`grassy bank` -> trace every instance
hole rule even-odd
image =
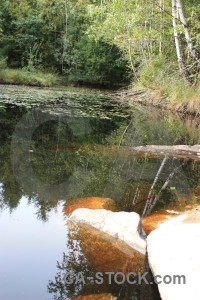
[[[133,83],[133,88],[137,90],[140,89],[144,89],[146,92],[146,97],[143,99],[146,104],[157,106],[174,111],[179,111],[184,113],[195,114],[200,114],[200,79],[198,78],[193,85],[190,85],[184,81],[181,77],[178,69],[176,64],[170,63],[166,63],[166,61],[159,58],[148,63],[140,70],[139,75],[139,80]],[[137,99],[140,99],[140,97],[136,97]]]
[[[29,85],[32,86],[52,86],[60,83],[60,80],[58,76],[54,74],[50,73],[46,73],[41,71],[36,70],[31,72],[27,70],[23,69],[12,69],[6,68],[4,69],[0,69],[0,83],[9,84]]]
[[[200,85],[195,87],[185,86],[181,84],[177,83],[170,86],[168,90],[166,90],[159,86],[155,88],[148,86],[144,85],[140,82],[133,85],[129,91],[127,97],[123,97],[129,102],[138,103],[147,106],[149,105],[174,112],[179,112],[185,114],[191,115],[200,116]]]
[[[185,83],[180,81],[176,81],[167,86],[158,85],[154,87],[154,86],[145,85],[140,82],[133,85],[133,90],[137,93],[138,90],[144,90],[146,96],[142,97],[136,96],[134,100],[137,102],[143,103],[146,105],[151,105],[159,107],[168,110],[191,114],[196,115],[200,115],[200,84],[193,86],[189,86],[185,85]]]
[[[56,86],[84,86],[94,88],[98,88],[115,89],[127,86],[127,83],[117,83],[119,82],[113,83],[109,82],[98,83],[97,81],[81,80],[72,76],[61,76],[51,73],[37,70],[29,71],[25,69],[17,69],[1,68],[0,66],[0,84],[9,84],[18,85],[37,86],[41,87]]]

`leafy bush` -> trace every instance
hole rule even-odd
[[[128,68],[128,63],[126,59],[122,58],[121,52],[116,46],[110,45],[100,40],[96,41],[85,36],[75,45],[74,58],[74,63],[75,67],[71,69],[69,80],[74,81],[78,81],[86,83],[97,83],[107,85],[112,85],[129,82],[130,78]]]

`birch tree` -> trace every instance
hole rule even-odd
[[[174,35],[176,50],[177,58],[180,71],[185,81],[191,83],[191,79],[190,78],[189,73],[184,62],[183,55],[180,42],[177,25],[177,5],[176,0],[172,0],[172,15],[173,23]]]
[[[181,0],[176,0],[178,13],[181,22],[184,30],[185,38],[187,43],[188,49],[193,58],[197,61],[198,67],[199,70],[200,68],[200,56],[196,49],[195,49],[192,41],[191,38],[189,31],[188,25],[185,18],[182,6]]]

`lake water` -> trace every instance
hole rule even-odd
[[[65,285],[63,279],[65,271],[83,272],[90,275],[97,271],[93,268],[82,250],[79,238],[66,224],[68,216],[63,213],[63,206],[78,198],[91,196],[108,197],[114,199],[119,210],[134,211],[142,214],[150,189],[163,159],[144,155],[135,155],[130,149],[135,146],[148,145],[198,144],[200,140],[199,124],[198,120],[188,119],[148,108],[138,107],[131,108],[127,105],[116,102],[109,92],[89,89],[65,88],[44,89],[9,86],[0,86],[0,230],[1,248],[0,253],[0,300],[23,300],[70,299],[74,296],[104,293],[111,293],[119,299],[145,300],[141,287],[109,285],[98,286],[91,283],[84,285],[75,284]],[[198,188],[200,184],[200,164],[191,160],[168,159],[153,192],[160,195],[154,210],[166,208],[180,208],[186,204],[199,200]],[[166,189],[160,193],[163,185],[176,168],[179,168],[167,185]]]

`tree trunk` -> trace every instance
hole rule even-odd
[[[131,51],[131,38],[129,38],[129,56],[130,62],[134,77],[137,79],[137,77],[135,69],[133,63]]]
[[[162,162],[158,171],[156,175],[153,183],[150,189],[147,199],[146,203],[142,216],[143,217],[146,213],[151,202],[152,193],[155,186],[163,169],[168,159],[169,158],[165,157]]]
[[[68,31],[68,9],[67,0],[65,0],[64,4],[65,14],[65,34],[63,44],[62,63],[61,61],[62,69],[62,75],[64,71],[64,58],[66,50],[67,37]]]
[[[161,13],[160,20],[160,34],[159,49],[159,55],[163,54],[162,53],[162,45],[163,29],[163,15],[164,5],[164,1],[162,0],[160,0],[160,15]]]
[[[181,0],[176,0],[178,13],[184,30],[185,36],[185,37],[189,51],[191,55],[196,60],[198,64],[198,68],[200,69],[200,56],[196,49],[194,48],[190,35],[188,28],[187,22],[186,22],[182,7]]]
[[[177,57],[179,68],[184,80],[190,83],[192,83],[190,78],[189,73],[184,63],[183,59],[183,55],[181,49],[178,32],[177,33],[176,15],[177,9],[176,4],[176,0],[172,0],[172,12],[173,22],[174,34],[176,49]]]
[[[159,199],[160,194],[167,188],[170,182],[173,178],[184,164],[184,163],[174,169],[172,173],[170,173],[170,174],[160,190],[158,194],[154,199],[152,203],[151,202],[146,212],[146,215],[149,215],[150,214],[157,203],[157,202]]]

